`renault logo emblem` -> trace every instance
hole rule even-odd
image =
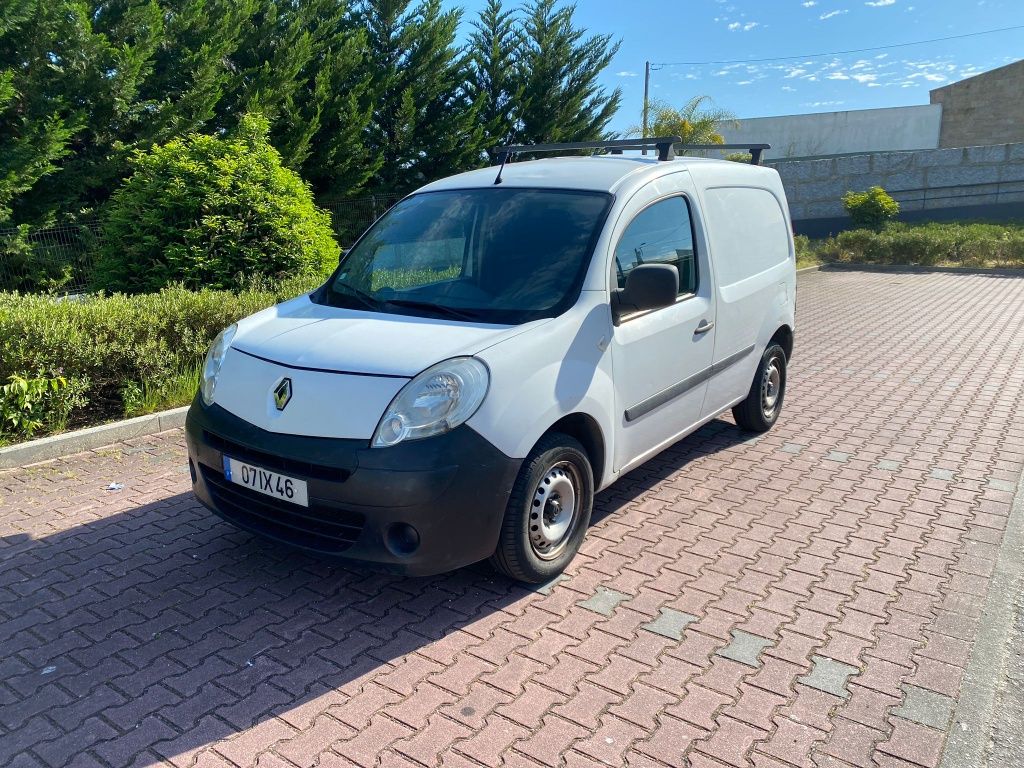
[[[283,411],[289,402],[292,396],[292,383],[290,378],[283,378],[273,391],[273,396],[275,405],[278,411]]]

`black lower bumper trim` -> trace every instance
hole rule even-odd
[[[222,518],[264,537],[321,555],[367,561],[416,576],[448,571],[484,559],[494,551],[508,497],[522,460],[507,457],[465,424],[447,434],[385,448],[370,448],[367,441],[283,435],[262,430],[215,405],[207,408],[197,400],[189,411],[185,429],[190,457],[197,467],[194,489],[196,496]],[[223,475],[223,459],[226,455],[306,481],[310,506],[303,507],[262,494],[229,481]],[[416,541],[416,547],[396,546],[396,531],[405,531],[402,541]]]
[[[312,504],[306,508],[272,498],[228,481],[222,473],[203,464],[200,470],[218,513],[238,526],[272,539],[328,555],[339,554],[349,549],[358,538],[365,523],[365,516]]]

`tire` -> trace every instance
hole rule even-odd
[[[577,553],[589,526],[594,496],[593,472],[587,454],[579,442],[565,434],[551,433],[541,439],[524,461],[509,498],[496,550],[491,559],[492,566],[513,579],[528,583],[542,583],[551,580],[563,571]],[[572,509],[566,518],[565,500],[572,495]]]
[[[783,349],[778,343],[770,343],[762,356],[746,399],[733,408],[732,412],[736,422],[742,429],[755,432],[766,432],[775,424],[781,412],[785,394],[787,358]]]

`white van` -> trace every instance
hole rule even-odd
[[[427,185],[398,203],[358,240],[321,288],[247,318],[221,332],[207,356],[202,387],[188,415],[187,438],[195,496],[219,515],[245,529],[317,553],[367,561],[419,576],[449,570],[487,558],[512,578],[534,583],[552,579],[573,559],[588,528],[595,493],[729,408],[742,429],[767,431],[780,415],[794,333],[795,257],[786,197],[777,172],[754,164],[674,156],[672,138],[506,148],[500,166],[469,172]],[[617,154],[506,162],[515,154],[597,147]],[[657,148],[657,158],[621,154],[641,146]]]

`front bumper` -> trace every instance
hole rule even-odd
[[[496,546],[507,500],[522,460],[507,457],[466,424],[446,434],[385,448],[369,448],[369,441],[283,435],[262,430],[216,405],[207,407],[197,398],[190,408],[186,423],[186,438],[196,498],[224,519],[258,535],[325,556],[366,561],[411,575],[429,575],[454,569],[490,557]],[[225,455],[307,481],[310,507],[306,508],[275,499],[224,480],[223,459]]]

